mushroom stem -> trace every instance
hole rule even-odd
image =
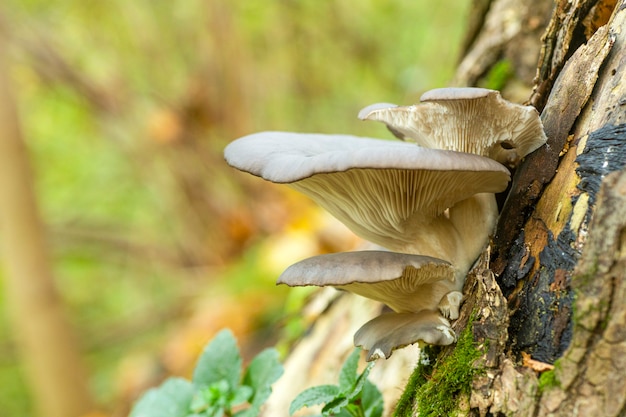
[[[430,256],[445,260],[454,265],[456,272],[457,286],[456,290],[461,291],[465,280],[465,276],[488,242],[489,236],[495,226],[498,214],[497,204],[493,193],[481,193],[461,201],[450,207],[446,214],[440,215],[427,225],[420,225],[414,234],[415,240],[408,244],[404,242],[394,241],[379,243],[392,251]]]
[[[400,239],[395,236],[375,236],[376,240],[371,236],[369,240],[387,249],[395,252],[429,256],[445,260],[458,268],[457,261],[460,255],[464,258],[463,237],[456,228],[446,214],[441,214],[428,223],[407,224],[403,233],[403,239]]]
[[[455,320],[459,317],[459,310],[461,302],[463,298],[462,292],[458,291],[451,291],[442,297],[437,307],[439,311],[444,317],[448,319]]]
[[[481,193],[460,202],[459,202],[449,209],[449,218],[454,227],[458,232],[462,239],[463,254],[459,253],[456,262],[459,268],[464,268],[466,274],[489,242],[489,236],[493,233],[498,217],[498,209],[495,195],[490,193]]]

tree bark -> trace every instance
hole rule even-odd
[[[480,265],[470,275],[466,287],[466,301],[456,328],[470,327],[482,358],[472,365],[481,369],[473,381],[470,399],[456,398],[461,415],[528,416],[626,416],[626,307],[623,303],[625,287],[626,197],[626,86],[623,82],[626,77],[626,3],[607,1],[558,1],[541,43],[535,87],[528,101],[540,109],[549,144],[528,157],[516,172],[492,243],[490,268]],[[442,362],[453,351],[453,347],[442,351],[437,359]],[[501,15],[487,17],[484,22],[507,18]],[[466,323],[472,314],[476,321]],[[492,4],[490,12],[499,10]]]
[[[468,365],[478,370],[471,383],[470,394],[453,397],[460,415],[491,416],[626,416],[626,306],[623,302],[626,290],[626,170],[626,85],[621,81],[626,79],[626,0],[477,0],[454,84],[499,88],[507,99],[533,104],[541,113],[549,144],[526,158],[514,174],[512,184],[501,204],[501,216],[490,247],[467,278],[461,315],[454,325],[457,334],[469,327],[482,357]],[[332,381],[314,376],[312,369],[330,371],[349,350],[350,331],[338,333],[315,322],[309,335],[297,346],[286,365],[288,372],[310,378],[308,386]],[[387,361],[378,361],[371,378],[384,388],[387,415],[391,415],[398,397],[397,387],[404,385],[417,356],[399,350]],[[360,314],[345,295],[317,316],[326,324]],[[274,387],[277,394],[270,401],[272,412],[284,409],[291,394],[279,395],[283,389],[298,390],[298,383],[288,387]],[[439,350],[433,372],[454,352],[455,345]],[[412,398],[408,408],[416,416],[419,398]],[[367,315],[375,315],[378,311],[369,309]],[[308,348],[308,354],[297,356]]]
[[[32,391],[38,415],[48,417],[76,417],[85,414],[93,409],[86,376],[77,343],[62,310],[62,303],[55,287],[43,230],[34,195],[33,184],[26,150],[21,136],[16,108],[10,89],[8,67],[4,53],[6,49],[0,36],[0,126],[2,130],[0,138],[0,241],[5,272],[4,281],[8,309],[16,337],[17,347],[25,368],[27,378]]]

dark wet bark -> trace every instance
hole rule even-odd
[[[466,288],[467,299],[457,329],[465,326],[464,319],[474,314],[475,322],[471,325],[477,346],[483,350],[483,359],[474,364],[483,370],[474,380],[470,400],[459,398],[461,414],[521,416],[626,415],[626,306],[623,302],[626,289],[626,93],[626,31],[626,3],[620,1],[557,1],[541,42],[537,39],[538,62],[534,87],[528,89],[528,102],[540,109],[549,144],[526,158],[515,174],[492,243],[489,269],[484,262],[470,275]],[[491,33],[487,22],[516,17],[528,19],[529,8],[521,2],[510,3],[493,1],[482,19],[484,32],[476,31],[465,57],[473,55],[481,37]],[[461,74],[457,78],[480,86],[482,77],[472,78]],[[519,47],[511,37],[499,50]],[[512,77],[510,84],[523,85],[523,77]],[[537,12],[550,2],[535,2]],[[448,348],[439,355],[443,359],[454,348]],[[556,369],[539,378],[554,363]],[[484,59],[493,62],[493,52],[489,52]],[[518,69],[515,74],[523,74],[528,69]]]

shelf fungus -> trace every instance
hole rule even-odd
[[[503,99],[498,91],[479,88],[441,88],[428,91],[420,97],[421,103],[409,106],[398,106],[386,103],[380,103],[369,106],[360,111],[359,118],[363,120],[374,120],[383,122],[394,135],[403,140],[407,139],[427,148],[444,149],[470,153],[489,157],[511,168],[516,167],[523,157],[543,145],[547,140],[537,111],[534,107],[521,105],[509,102]]]
[[[444,260],[426,256],[383,251],[358,251],[315,256],[296,263],[285,270],[278,279],[278,283],[290,286],[331,286],[357,294],[387,304],[395,313],[385,314],[365,324],[355,335],[354,342],[369,352],[367,360],[390,356],[393,349],[414,343],[419,340],[429,344],[448,345],[456,340],[447,318],[456,319],[459,313],[458,308],[462,297],[453,266]],[[432,300],[440,300],[438,311],[433,309]]]
[[[225,159],[231,166],[275,183],[285,184],[307,195],[341,221],[357,235],[388,250],[351,252],[316,256],[293,264],[281,276],[277,282],[293,286],[332,286],[383,302],[395,311],[369,321],[355,334],[355,344],[369,351],[369,360],[390,356],[394,349],[418,342],[446,345],[456,341],[449,321],[457,318],[462,296],[461,292],[467,272],[487,244],[498,215],[494,193],[505,191],[511,175],[503,163],[512,164],[546,141],[537,112],[504,102],[497,92],[480,89],[440,89],[424,94],[422,100],[435,106],[435,110],[408,110],[386,104],[370,106],[359,117],[384,121],[398,135],[414,138],[417,143],[403,142],[341,135],[265,132],[249,135],[233,142],[225,148]],[[484,112],[489,105],[495,105],[502,113]],[[492,118],[492,122],[475,120],[481,117]]]
[[[437,258],[425,256],[383,251],[358,251],[315,256],[301,261],[287,268],[279,278],[277,283],[292,286],[333,286],[384,303],[396,312],[417,312],[432,307],[430,299],[434,298],[441,299],[447,294],[456,290],[456,283],[453,266],[448,262]],[[452,319],[458,318],[458,311],[453,311],[451,316],[448,308],[444,313]],[[427,293],[429,297],[422,297]]]
[[[354,337],[354,343],[368,351],[366,359],[370,361],[391,356],[393,350],[418,342],[434,345],[450,345],[456,341],[456,336],[448,320],[432,310],[422,310],[416,313],[389,313],[383,314],[371,320],[362,326],[356,333]]]
[[[340,135],[302,134],[279,132],[263,132],[244,137],[233,142],[225,149],[226,161],[234,167],[273,182],[286,184],[307,195],[341,221],[356,234],[365,239],[392,251],[432,256],[448,261],[461,270],[466,270],[482,250],[497,215],[497,210],[493,194],[480,195],[502,191],[507,187],[510,175],[506,168],[493,160],[475,155],[420,147],[408,143]]]

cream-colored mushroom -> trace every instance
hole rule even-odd
[[[497,209],[493,193],[502,191],[506,188],[510,175],[504,166],[488,158],[457,152],[423,148],[407,143],[340,135],[302,134],[278,132],[263,132],[233,141],[225,150],[226,161],[234,167],[277,183],[285,183],[309,196],[341,221],[360,237],[393,251],[430,256],[445,260],[453,264],[459,278],[463,277],[486,244],[497,217]]]
[[[359,236],[395,252],[360,252],[319,256],[302,261],[287,269],[278,281],[290,285],[331,285],[384,302],[400,314],[404,324],[398,327],[398,336],[380,337],[384,325],[394,322],[393,315],[368,323],[359,334],[359,342],[375,356],[388,356],[394,348],[422,340],[428,343],[447,344],[455,341],[448,322],[437,311],[452,319],[457,318],[462,296],[461,292],[467,272],[486,244],[496,221],[497,209],[494,193],[505,190],[510,177],[509,171],[499,163],[486,157],[448,150],[428,149],[415,144],[341,135],[301,134],[278,132],[264,132],[241,138],[228,145],[225,151],[226,161],[234,167],[273,182],[286,184],[306,194],[340,220]],[[405,323],[410,317],[416,320],[413,325]],[[396,330],[388,329],[389,334],[395,334]]]
[[[355,345],[360,346],[369,351],[367,359],[388,358],[393,350],[421,341],[429,344],[446,345],[454,343],[455,335],[447,319],[458,319],[460,304],[462,297],[452,264],[442,260],[425,256],[383,251],[358,251],[315,256],[296,263],[285,270],[278,279],[278,283],[292,286],[332,286],[387,304],[395,313],[385,314],[366,323],[355,335]]]
[[[402,139],[410,139],[427,148],[452,150],[485,156],[511,167],[515,167],[524,156],[545,144],[546,138],[539,115],[534,107],[515,104],[504,100],[498,91],[479,88],[441,88],[428,91],[421,96],[419,104],[408,106],[397,106],[384,103],[368,106],[359,112],[359,118],[384,122],[393,133]]]
[[[278,283],[292,286],[332,286],[384,303],[397,312],[418,312],[425,309],[433,309],[449,293],[457,290],[457,286],[454,269],[450,263],[436,258],[425,256],[383,251],[357,251],[322,255],[311,257],[292,265],[284,271],[278,279]],[[458,311],[453,311],[453,319],[458,318]],[[450,310],[445,311],[450,315]]]
[[[442,317],[434,311],[428,310],[423,310],[416,313],[387,313],[372,319],[361,327],[354,336],[354,344],[368,351],[367,361],[371,361],[380,358],[388,358],[394,350],[417,342],[421,342],[432,345],[450,345],[456,341],[456,336],[450,325],[449,321]]]

